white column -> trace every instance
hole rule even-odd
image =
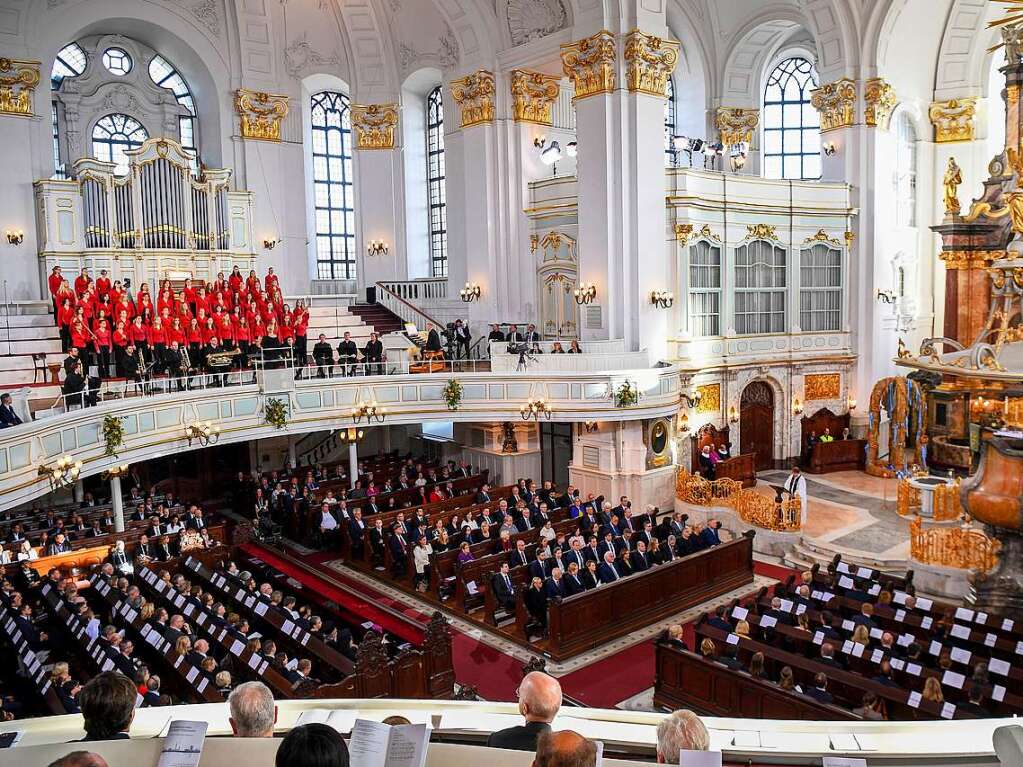
[[[114,521],[114,530],[117,534],[125,531],[125,525],[121,481],[120,476],[113,476],[110,480],[110,486],[111,502]]]
[[[353,486],[359,475],[358,466],[358,453],[357,444],[354,440],[349,443],[349,455],[350,469],[351,485]]]
[[[297,437],[293,436],[288,436],[288,458],[292,469],[297,469]]]
[[[81,503],[84,499],[84,485],[82,479],[78,479],[73,486],[73,498],[76,503]]]
[[[390,426],[386,425],[382,427],[382,452],[386,454],[390,452],[392,448],[391,443],[391,435]]]

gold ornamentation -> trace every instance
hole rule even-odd
[[[710,481],[698,475],[692,475],[683,468],[679,468],[676,478],[676,497],[685,503],[704,506],[716,505],[721,506],[729,506],[734,505],[734,499],[742,489],[741,481],[730,478],[726,478]]]
[[[614,35],[605,29],[592,36],[560,47],[564,75],[572,80],[575,88],[574,100],[580,99],[599,94],[613,92],[616,83],[615,76],[616,49]]]
[[[684,246],[688,243],[689,239],[693,232],[694,228],[693,224],[685,223],[687,224],[677,223],[674,226],[674,232],[676,240]]]
[[[948,216],[956,216],[960,214],[961,208],[957,193],[958,187],[962,182],[962,177],[961,170],[952,156],[948,161],[947,168],[943,179],[945,214]]]
[[[697,389],[699,400],[696,410],[698,414],[719,414],[721,409],[721,385],[718,383],[699,385]]]
[[[855,125],[857,92],[855,81],[848,78],[843,78],[836,81],[824,84],[811,92],[811,103],[816,108],[820,115],[821,132],[823,133]]]
[[[846,244],[846,248],[851,248],[854,242],[855,238],[855,233],[852,231],[847,231],[844,233],[844,237]]]
[[[772,225],[762,224],[757,224],[753,225],[747,225],[748,234],[747,239],[764,239],[777,241],[776,231],[776,227]]]
[[[397,104],[391,103],[381,104],[359,105],[354,103],[351,107],[351,120],[356,149],[375,150],[394,148],[395,129],[398,121],[398,111]]]
[[[40,65],[38,61],[15,60],[4,57],[0,59],[0,113],[10,115],[33,116],[32,94],[40,81]]]
[[[719,131],[720,141],[726,147],[744,142],[748,144],[752,143],[753,133],[760,123],[759,110],[733,107],[721,107],[716,110],[715,127]]]
[[[1007,257],[1005,251],[989,251],[979,250],[975,251],[949,250],[939,252],[939,259],[945,263],[946,269],[952,270],[989,269],[991,262]]]
[[[623,57],[626,63],[626,83],[630,91],[665,97],[667,92],[667,83],[678,61],[680,48],[680,42],[646,34],[637,29],[632,29],[625,37]]]
[[[809,374],[804,377],[804,398],[805,402],[813,401],[839,399],[841,392],[841,375],[837,373],[829,373],[825,374]]]
[[[460,108],[461,128],[494,122],[494,106],[495,84],[494,75],[489,71],[481,69],[451,83],[452,96]]]
[[[910,559],[925,564],[986,572],[996,566],[1001,543],[980,531],[969,526],[941,527],[930,527],[924,530],[920,516],[910,521]]]
[[[676,498],[684,503],[701,506],[734,507],[738,515],[743,521],[763,529],[785,532],[798,531],[801,527],[800,501],[797,496],[778,503],[771,497],[749,489],[744,489],[738,480],[727,478],[710,481],[700,476],[691,474],[680,467],[676,477]]]
[[[905,359],[912,358],[912,354],[901,337],[898,339],[897,354],[898,359]]]
[[[945,143],[967,141],[972,141],[974,137],[974,120],[976,113],[976,98],[966,98],[932,103],[929,109],[929,117],[934,126],[935,143]]]
[[[891,85],[881,78],[876,77],[866,80],[864,84],[865,118],[865,125],[872,127],[877,127],[885,131],[889,129],[891,116],[897,102],[896,95]]]
[[[721,238],[714,234],[710,228],[706,223],[700,230],[697,235],[698,237],[705,238],[714,242],[719,243],[721,242]]]
[[[539,244],[539,235],[535,233],[530,235],[530,252],[535,253]]]
[[[824,229],[820,229],[815,235],[804,240],[804,245],[809,245],[818,242],[824,243],[836,247],[841,247],[841,242],[836,239],[832,238],[826,233]]]
[[[281,138],[281,123],[289,111],[289,96],[240,88],[236,92],[235,106],[240,119],[240,133],[243,138],[279,142]]]
[[[516,122],[526,122],[549,126],[553,125],[552,106],[557,99],[560,91],[560,77],[530,70],[516,69],[511,71],[511,90],[513,110],[513,117]]]

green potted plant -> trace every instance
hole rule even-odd
[[[622,383],[620,387],[614,391],[614,396],[615,406],[619,408],[624,408],[629,407],[638,403],[639,396],[638,389],[633,386],[631,382],[627,381]]]
[[[104,455],[109,456],[116,456],[120,447],[124,444],[123,418],[115,415],[108,415],[103,418],[102,427],[103,438],[105,444]]]
[[[448,409],[453,411],[458,409],[463,395],[463,387],[457,379],[449,379],[443,390],[443,395],[447,405]]]
[[[276,429],[282,429],[286,427],[288,420],[288,410],[286,402],[282,399],[273,397],[267,399],[264,408],[264,413],[265,421]]]

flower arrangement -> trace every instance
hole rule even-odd
[[[288,419],[288,410],[287,405],[283,399],[271,397],[267,399],[264,408],[264,416],[267,423],[278,429],[283,429],[287,425]]]
[[[119,448],[123,445],[124,439],[123,418],[115,415],[108,415],[104,417],[102,424],[102,431],[105,444],[104,456],[116,456]]]
[[[448,409],[453,411],[458,409],[463,395],[463,387],[457,379],[449,379],[443,390],[443,395],[445,399]]]
[[[614,392],[614,396],[615,406],[619,408],[629,407],[638,403],[639,396],[638,391],[630,382],[626,381]]]

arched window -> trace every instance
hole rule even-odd
[[[672,79],[669,77],[667,81],[666,96],[664,116],[665,165],[669,166],[673,165],[675,158],[675,153],[673,145],[673,138],[675,133],[676,119],[676,108],[675,93]]]
[[[58,52],[51,70],[51,90],[55,91],[59,88],[64,79],[76,77],[84,73],[87,63],[86,52],[77,43],[71,42]],[[60,135],[60,118],[57,101],[51,101],[51,113],[54,163],[55,167],[54,177],[60,179],[68,178],[66,163],[62,158]]]
[[[818,243],[800,252],[800,329],[805,332],[839,331],[841,326],[842,274],[842,254],[840,250],[823,243]]]
[[[896,162],[895,177],[896,209],[896,224],[901,227],[916,227],[917,192],[916,187],[917,165],[917,135],[912,116],[903,111],[899,117],[897,124]]]
[[[195,132],[196,110],[195,103],[188,86],[184,79],[170,63],[160,55],[156,55],[151,60],[149,66],[149,76],[155,84],[171,91],[178,102],[189,111],[190,116],[179,116],[179,141],[183,147],[198,154]]]
[[[785,332],[786,322],[786,251],[768,241],[756,240],[735,249],[735,329],[737,334],[744,335]]]
[[[448,264],[447,259],[445,167],[442,90],[438,85],[427,97],[427,178],[429,213],[429,231],[431,266],[431,277],[447,277]]]
[[[814,65],[803,57],[793,57],[782,61],[768,77],[764,97],[764,176],[768,178],[801,179],[819,179],[821,174],[819,115],[810,102],[810,92],[818,85],[818,78]]]
[[[349,97],[341,92],[325,91],[313,95],[311,102],[311,119],[317,270],[317,279],[356,279],[355,214],[351,118]]]
[[[699,240],[691,246],[689,274],[690,279],[689,294],[690,332],[693,337],[720,336],[721,276],[721,247],[704,240]]]
[[[93,154],[97,159],[115,163],[115,173],[124,174],[128,169],[128,162],[125,155],[126,151],[139,148],[148,137],[147,131],[136,119],[124,114],[111,114],[100,119],[95,125],[92,135]]]

